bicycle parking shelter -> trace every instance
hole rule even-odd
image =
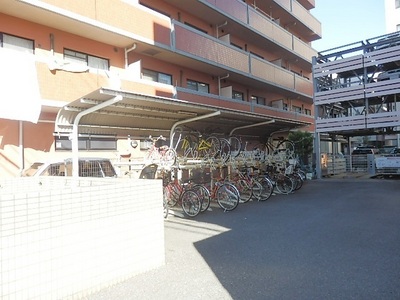
[[[87,95],[64,106],[58,113],[55,124],[55,135],[62,136],[68,136],[72,143],[72,156],[78,158],[78,137],[84,135],[99,135],[123,138],[129,137],[138,140],[143,140],[149,137],[162,135],[169,138],[177,125],[185,125],[202,133],[210,133],[228,136],[234,134],[250,139],[264,140],[274,132],[284,132],[293,129],[310,125],[306,121],[292,120],[271,116],[197,103],[171,98],[153,96],[107,88],[100,88]]]

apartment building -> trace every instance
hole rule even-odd
[[[385,19],[386,25],[385,23],[387,33],[391,33],[396,31],[400,31],[400,1],[398,0],[385,0]]]
[[[132,139],[141,144],[148,136],[171,136],[172,130],[179,124],[188,130],[225,135],[235,134],[247,139],[262,141],[269,137],[280,138],[293,129],[314,131],[312,59],[316,54],[310,43],[321,37],[321,23],[309,12],[315,5],[315,0],[229,0],[94,0],[76,1],[46,0],[40,1],[18,0],[3,0],[0,5],[0,77],[2,88],[0,107],[0,176],[17,176],[32,162],[56,156],[70,156],[75,144],[82,153],[100,156],[115,157]]]

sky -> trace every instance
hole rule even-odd
[[[312,43],[312,47],[318,51],[322,51],[342,46],[382,35],[386,33],[385,18],[385,0],[315,0],[315,8],[310,11],[321,23],[322,29],[322,39]]]

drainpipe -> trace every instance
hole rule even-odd
[[[218,86],[219,96],[221,96],[221,80],[228,78],[229,78],[229,72],[227,75],[223,76],[222,77],[218,76]]]
[[[128,67],[128,53],[136,49],[137,45],[136,43],[132,43],[134,44],[129,48],[125,48],[125,69],[129,68]]]
[[[227,25],[228,23],[226,20],[225,22],[221,24],[216,26],[216,32],[217,30],[216,35],[217,39],[219,39],[219,29],[222,27]]]
[[[79,152],[78,143],[78,131],[79,123],[82,117],[91,113],[99,110],[106,107],[114,104],[122,100],[124,98],[120,95],[118,95],[102,103],[89,108],[77,114],[77,115],[74,120],[73,126],[72,137],[71,135],[72,149],[72,174],[73,178],[78,178],[79,176],[79,163],[78,150]]]

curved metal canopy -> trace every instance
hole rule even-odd
[[[267,136],[274,132],[288,130],[298,127],[306,126],[311,124],[301,121],[297,121],[219,107],[194,103],[177,99],[152,96],[106,88],[100,88],[85,96],[64,106],[58,113],[55,124],[55,134],[60,135],[71,134],[78,115],[79,120],[78,133],[88,135],[108,135],[143,138],[161,135],[168,136],[172,128],[179,124],[188,130],[196,130],[202,133],[214,133],[228,136],[231,132],[237,135],[259,138]]]

